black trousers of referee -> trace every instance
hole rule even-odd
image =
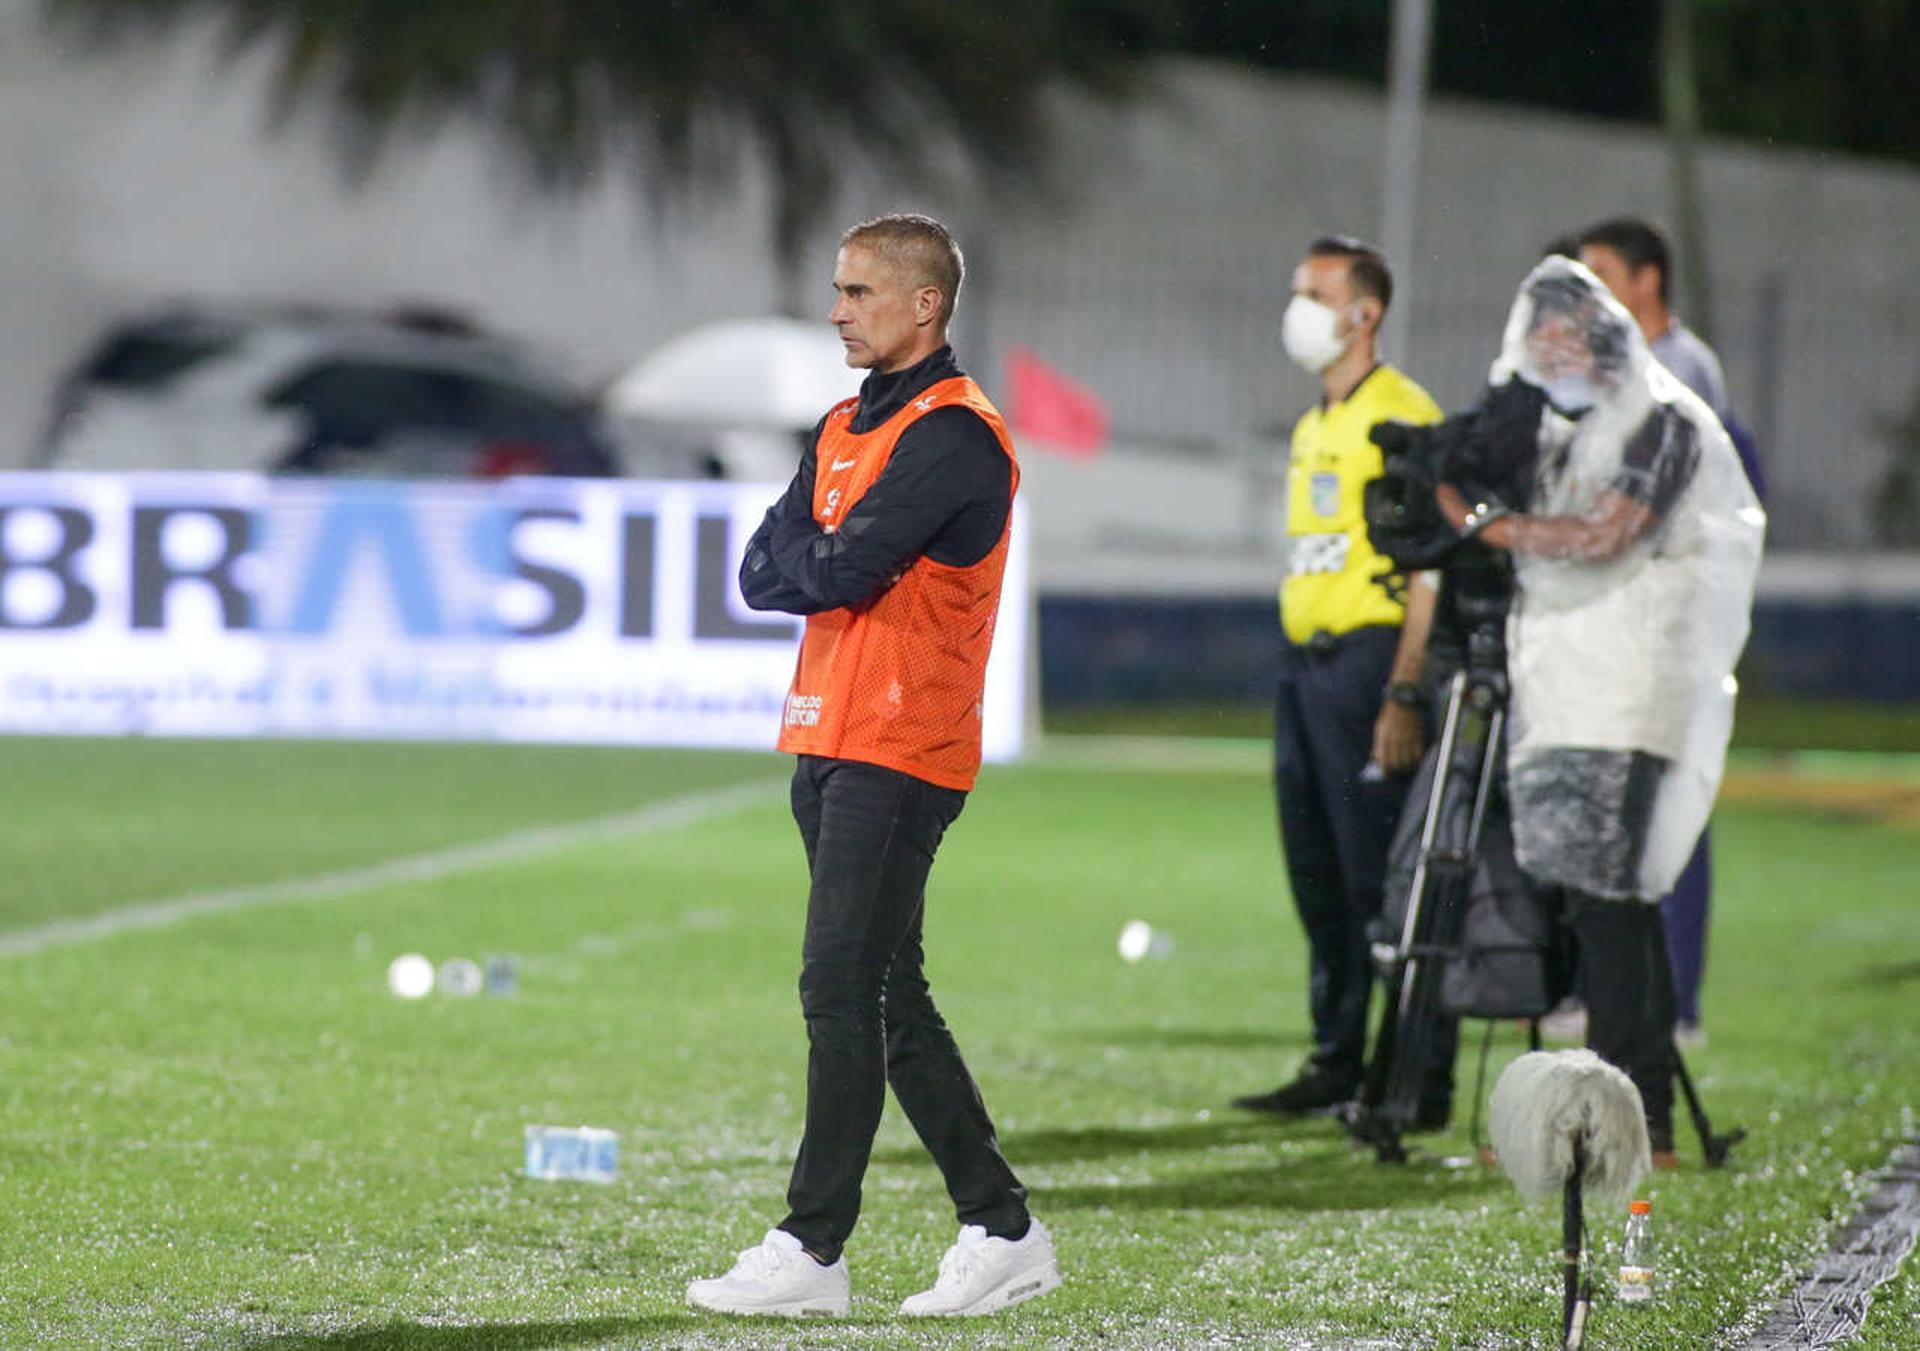
[[[1309,950],[1309,1007],[1314,1045],[1312,1064],[1331,1079],[1358,1087],[1365,1054],[1367,1007],[1374,978],[1366,926],[1380,911],[1390,844],[1409,780],[1405,776],[1369,783],[1361,777],[1371,755],[1373,731],[1400,637],[1398,627],[1370,626],[1312,646],[1284,642],[1275,701],[1274,774],[1278,815],[1288,877]]]
[[[863,1181],[888,1084],[943,1175],[961,1224],[978,1224],[997,1236],[1017,1237],[1027,1229],[1026,1193],[1001,1154],[992,1122],[955,1042],[931,999],[923,968],[924,886],[942,835],[962,810],[966,795],[886,768],[854,761],[801,756],[791,785],[792,809],[806,849],[811,878],[799,990],[809,1041],[806,1121],[788,1192],[789,1215],[780,1225],[819,1259],[836,1261],[859,1216]]]

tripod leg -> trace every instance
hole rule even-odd
[[[1677,1044],[1673,1050],[1673,1066],[1697,1134],[1700,1140],[1706,1163],[1711,1169],[1723,1166],[1729,1157],[1732,1147],[1744,1139],[1747,1133],[1744,1128],[1736,1128],[1725,1135],[1716,1135]]]
[[[1488,1020],[1485,1029],[1478,1064],[1469,1129],[1469,1138],[1477,1154],[1489,1152],[1491,1148],[1481,1138],[1481,1118],[1482,1104],[1486,1099],[1486,1085],[1491,1046],[1496,1025],[1495,1020]]]
[[[1360,1106],[1366,1109],[1376,1108],[1383,1099],[1389,1069],[1396,1055],[1400,1012],[1400,983],[1395,970],[1384,982],[1384,997],[1376,1032],[1373,1054],[1367,1068],[1359,1099]]]
[[[1437,1071],[1451,1079],[1456,1024],[1442,1013],[1442,988],[1449,962],[1456,960],[1474,885],[1474,871],[1499,769],[1505,715],[1502,707],[1484,700],[1485,691],[1456,676],[1424,832],[1421,877],[1425,883],[1419,926],[1409,924],[1403,938],[1398,1053],[1383,1085],[1377,1111],[1399,1130],[1415,1123],[1421,1101]]]
[[[1732,1147],[1745,1137],[1745,1129],[1738,1128],[1724,1136],[1715,1133],[1677,1042],[1672,1042],[1669,1047],[1674,1075],[1679,1084],[1708,1167],[1716,1168],[1725,1165]],[[1671,1008],[1672,975],[1670,965],[1662,962],[1656,978],[1666,981]],[[1660,931],[1664,956],[1665,934],[1663,918]]]
[[[1346,1123],[1357,1139],[1375,1145],[1383,1161],[1403,1161],[1406,1154],[1399,1141],[1399,1126],[1386,1119],[1381,1111],[1397,1064],[1418,1049],[1404,1044],[1400,1033],[1419,960],[1413,953],[1427,924],[1427,915],[1437,877],[1434,866],[1445,803],[1452,789],[1454,753],[1466,715],[1467,682],[1464,673],[1456,673],[1451,683],[1439,739],[1433,754],[1433,770],[1424,799],[1415,863],[1408,885],[1406,908],[1398,948],[1381,951],[1384,1002],[1360,1094],[1346,1116]]]

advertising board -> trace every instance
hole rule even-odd
[[[770,748],[778,731],[801,621],[747,609],[734,579],[743,546],[779,487],[728,483],[518,479],[486,484],[300,480],[247,474],[0,474],[0,732],[58,734],[462,739]],[[1019,754],[1025,720],[1028,611],[1025,533],[1017,517],[985,697],[985,755],[1002,761]]]

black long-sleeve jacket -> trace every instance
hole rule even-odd
[[[990,554],[1003,533],[1012,498],[1011,462],[987,423],[971,409],[947,405],[918,418],[902,433],[885,468],[831,534],[820,529],[812,512],[819,424],[787,490],[767,513],[747,546],[739,577],[742,594],[751,608],[800,614],[870,605],[921,555],[953,567],[971,566]],[[944,347],[915,365],[894,373],[871,373],[863,382],[851,428],[856,433],[872,431],[935,383],[962,375],[949,347]]]

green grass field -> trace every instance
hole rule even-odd
[[[12,935],[149,901],[327,873],[746,785],[734,808],[685,823],[588,833],[474,867],[0,954],[0,1347],[422,1348],[793,1345],[799,1330],[689,1314],[681,1292],[775,1222],[800,1118],[805,1046],[794,987],[804,891],[800,850],[781,798],[785,764],[770,757],[510,748],[0,740],[1,935]],[[1060,1252],[1066,1288],[985,1325],[908,1324],[892,1310],[929,1281],[954,1225],[938,1176],[890,1105],[853,1244],[854,1319],[803,1330],[817,1345],[1546,1347],[1557,1328],[1557,1209],[1525,1207],[1501,1178],[1469,1163],[1465,1131],[1429,1138],[1408,1167],[1381,1167],[1322,1121],[1279,1126],[1226,1108],[1232,1094],[1273,1086],[1303,1051],[1303,958],[1279,872],[1261,756],[1233,752],[1120,759],[1094,747],[988,773],[947,842],[929,890],[928,946],[933,983]],[[1601,1302],[1590,1347],[1735,1346],[1870,1187],[1869,1171],[1920,1130],[1920,832],[1814,796],[1808,803],[1722,809],[1706,1050],[1694,1059],[1717,1122],[1754,1130],[1727,1172],[1706,1173],[1683,1126],[1684,1171],[1653,1183],[1663,1254],[1660,1301],[1639,1311]],[[385,963],[407,951],[522,959],[517,997],[401,1002],[384,989]],[[605,1125],[621,1132],[622,1176],[614,1186],[530,1181],[518,1171],[524,1125]],[[1920,1285],[1912,1263],[1874,1302],[1864,1346],[1920,1346]],[[1173,933],[1171,958],[1123,965],[1113,940],[1133,916]],[[1593,1218],[1602,1263],[1615,1258],[1620,1216]],[[1494,1069],[1522,1045],[1501,1028]]]

